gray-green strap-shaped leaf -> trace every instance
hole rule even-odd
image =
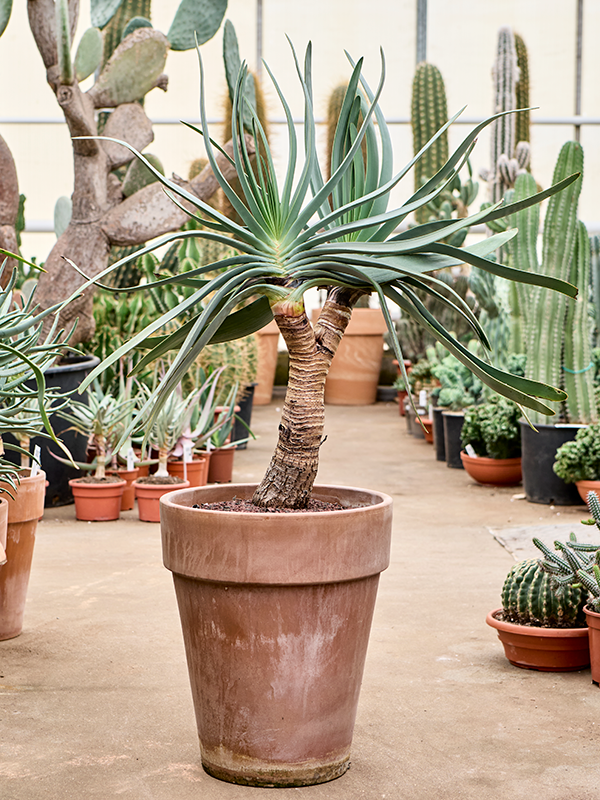
[[[102,29],[108,24],[122,3],[122,0],[90,0],[91,10],[91,20],[92,26]]]
[[[12,0],[0,0],[0,36],[3,34],[8,24],[10,18],[12,7]]]
[[[167,37],[173,50],[182,51],[192,49],[196,46],[204,43],[213,37],[219,29],[227,8],[227,0],[182,0],[168,32]]]
[[[81,82],[94,73],[101,63],[103,48],[103,39],[99,28],[89,28],[84,33],[78,45],[74,61],[75,75],[77,81]]]
[[[136,29],[145,27],[152,28],[152,24],[150,20],[144,17],[136,16],[129,20],[122,33],[121,40],[122,41],[130,34]]]

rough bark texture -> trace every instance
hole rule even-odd
[[[253,502],[262,507],[304,508],[308,504],[318,468],[319,449],[322,443],[324,420],[324,394],[325,382],[331,362],[351,316],[351,303],[343,304],[327,299],[314,330],[304,312],[298,316],[275,315],[275,319],[288,347],[289,357],[289,380],[279,430],[278,442],[266,474],[254,495]]]
[[[180,228],[188,217],[168,199],[158,183],[148,186],[126,199],[122,195],[119,182],[112,171],[116,166],[126,164],[135,157],[122,146],[96,140],[73,140],[74,178],[72,221],[51,251],[45,263],[46,272],[39,280],[36,298],[42,309],[69,298],[85,281],[63,258],[68,257],[90,278],[107,268],[111,245],[142,245],[153,238]],[[97,136],[95,113],[97,105],[93,90],[83,94],[77,84],[61,85],[57,62],[54,0],[27,0],[30,26],[47,71],[47,79],[64,114],[71,137]],[[134,103],[123,103],[113,110],[104,133],[127,142],[137,149],[147,146],[153,139],[152,126],[141,105]],[[61,316],[61,326],[69,327],[75,318],[79,319],[76,331],[70,343],[75,345],[92,337],[94,330],[93,307],[93,291],[89,291],[65,308]],[[208,201],[219,187],[209,166],[187,186],[203,200]],[[75,26],[78,12],[79,0],[70,0],[71,28]],[[221,166],[224,172],[231,172],[231,165],[221,156]],[[5,233],[0,226],[0,237]]]
[[[0,248],[13,252],[17,250],[17,240],[15,226],[17,220],[19,205],[19,192],[16,168],[9,148],[4,139],[0,136]],[[3,288],[8,282],[16,263],[15,259],[7,259],[5,264],[3,273],[0,277],[0,284]],[[4,257],[0,255],[0,265],[4,261]]]

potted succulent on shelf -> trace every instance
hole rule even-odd
[[[503,398],[493,397],[488,402],[466,409],[461,434],[463,449],[461,456],[464,468],[470,476],[480,483],[496,485],[515,485],[521,481],[521,433],[519,425],[521,411],[516,404]]]
[[[12,638],[21,634],[38,519],[43,516],[46,478],[37,461],[30,468],[28,452],[18,444],[3,441],[4,434],[10,434],[16,442],[26,443],[29,437],[40,433],[61,446],[53,431],[48,415],[54,405],[55,409],[64,401],[57,393],[47,390],[44,373],[60,354],[64,340],[54,325],[45,339],[41,339],[43,321],[56,307],[40,313],[31,295],[24,305],[14,303],[13,294],[17,273],[15,269],[5,289],[0,288],[0,640]],[[5,449],[20,455],[21,466],[8,459]],[[0,265],[0,279],[4,270]]]
[[[129,395],[116,397],[105,393],[96,380],[89,388],[87,404],[71,400],[69,409],[60,411],[60,416],[70,424],[71,428],[88,438],[88,452],[94,457],[90,463],[77,462],[77,466],[80,470],[94,473],[81,478],[76,478],[69,481],[73,494],[77,519],[85,521],[105,521],[118,519],[120,515],[122,496],[127,484],[126,480],[119,475],[111,474],[107,468],[117,456],[118,448],[117,444],[131,417],[131,413],[137,400]]]
[[[544,560],[540,562],[541,566],[549,575],[556,595],[560,597],[573,590],[582,592],[585,604],[583,608],[589,631],[589,644],[592,681],[600,684],[600,544],[587,544],[578,542],[573,534],[567,543],[555,542],[555,553],[538,540],[533,540],[544,555]],[[590,491],[587,496],[587,504],[593,519],[581,521],[585,524],[594,525],[600,530],[600,502],[596,491]]]
[[[567,484],[575,484],[581,498],[585,503],[589,491],[600,492],[600,423],[595,423],[578,430],[574,440],[565,442],[557,449],[553,469],[557,476]]]
[[[155,287],[184,282],[196,291],[106,359],[105,367],[136,346],[152,347],[152,335],[194,305],[198,312],[157,347],[156,356],[170,348],[177,351],[167,374],[142,411],[151,425],[158,417],[171,394],[206,343],[245,336],[275,320],[288,346],[290,370],[276,450],[260,485],[228,484],[172,492],[160,500],[164,563],[173,572],[184,634],[204,768],[212,775],[237,783],[272,786],[305,785],[333,779],[346,771],[379,573],[388,565],[391,533],[391,498],[374,490],[314,485],[323,438],[324,388],[328,370],[357,300],[373,292],[378,296],[401,370],[404,362],[387,304],[389,300],[422,324],[492,388],[531,408],[548,409],[538,398],[563,399],[561,390],[502,372],[456,341],[426,310],[412,288],[436,293],[434,270],[468,261],[496,274],[573,293],[571,285],[540,275],[513,270],[486,258],[514,235],[508,231],[459,250],[442,241],[467,226],[504,216],[523,206],[497,205],[464,219],[439,221],[395,233],[399,224],[451,182],[488,120],[475,128],[438,172],[400,206],[388,211],[390,192],[430,145],[431,141],[398,173],[393,175],[391,141],[379,102],[385,71],[374,93],[362,75],[362,59],[353,67],[336,132],[329,180],[324,179],[318,163],[309,45],[303,69],[295,62],[305,100],[304,157],[299,165],[295,122],[284,96],[273,78],[287,120],[289,155],[283,186],[278,185],[270,149],[247,94],[245,66],[240,69],[233,102],[233,158],[241,188],[237,195],[224,177],[208,127],[201,88],[201,118],[208,158],[216,179],[242,221],[234,223],[175,183],[152,171],[179,203],[194,206],[203,216],[204,230],[181,232],[158,241],[195,237],[231,243],[238,253],[212,266],[221,270],[206,281],[204,269],[157,278]],[[328,287],[319,319],[312,326],[305,312],[304,293],[311,287]],[[487,344],[487,339],[471,311],[452,295],[448,300]],[[577,179],[573,176],[524,203],[535,203]],[[245,114],[251,119],[251,134],[242,134]],[[250,149],[263,155],[253,163]]]

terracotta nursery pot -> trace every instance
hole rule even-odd
[[[519,484],[522,476],[521,469],[521,458],[501,459],[496,459],[485,457],[471,457],[463,450],[460,455],[465,470],[477,483],[499,486],[507,486]]]
[[[14,638],[22,632],[26,598],[32,561],[37,525],[44,512],[44,501],[46,489],[46,475],[42,470],[33,477],[29,475],[30,469],[22,477],[14,499],[6,495],[7,505],[7,514],[6,563],[0,566],[0,640]]]
[[[577,488],[579,494],[582,500],[587,503],[587,496],[589,491],[594,491],[600,498],[600,481],[576,481],[575,484]]]
[[[184,471],[184,462],[179,460],[168,461],[167,468],[170,475],[184,479],[184,472],[190,487],[196,487],[206,485],[208,481],[209,461],[207,457],[203,456],[194,459],[186,464],[186,468]]]
[[[596,683],[600,683],[600,613],[594,611],[586,605],[584,610],[589,631],[589,645],[590,651],[591,673],[592,681]]]
[[[115,482],[99,483],[84,483],[80,478],[69,481],[75,502],[76,519],[83,521],[110,521],[119,519],[120,515],[122,495],[127,483],[124,479]]]
[[[313,496],[319,500],[341,502],[345,510],[324,512],[256,513],[209,510],[192,506],[240,497],[250,499],[255,487],[243,483],[173,492],[161,499],[161,526],[164,564],[173,574],[183,632],[204,769],[213,776],[234,783],[261,786],[300,786],[326,782],[343,774],[349,765],[349,754],[369,634],[380,572],[388,566],[393,502],[387,495],[365,490],[325,486],[315,487]]]
[[[173,491],[190,487],[189,481],[184,481],[174,484],[161,484],[141,483],[137,481],[133,484],[138,505],[138,512],[140,521],[156,522],[160,522],[160,507],[159,503],[162,496]]]
[[[4,498],[0,496],[0,566],[6,562],[7,527],[8,521],[8,501]]]
[[[134,508],[135,504],[135,490],[132,483],[139,477],[139,468],[135,468],[132,470],[123,469],[111,470],[106,474],[116,475],[127,482],[122,494],[120,509],[122,511],[130,510]]]
[[[503,612],[501,608],[487,614],[486,623],[498,631],[498,637],[503,645],[506,656],[510,663],[517,667],[539,671],[560,672],[574,671],[586,668],[590,663],[590,645],[588,641],[588,628],[549,628],[519,625],[503,621],[497,617]]]
[[[254,405],[265,405],[271,402],[277,362],[279,336],[280,332],[274,319],[269,324],[257,332],[258,342],[257,374],[253,400]]]
[[[434,440],[433,427],[433,422],[432,418],[422,417],[422,421],[425,427],[423,431],[424,438],[426,442],[433,444]]]
[[[231,447],[229,448],[216,448],[210,451],[210,460],[208,470],[208,483],[227,483],[232,481],[235,448]]]

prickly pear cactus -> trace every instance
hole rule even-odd
[[[0,0],[0,36],[3,34],[8,24],[10,18],[12,7],[12,0]]]
[[[121,190],[124,196],[128,197],[141,189],[157,180],[156,175],[137,158],[131,161],[123,180]],[[164,168],[158,156],[148,153],[144,153],[144,157],[160,172],[164,175]]]
[[[99,66],[102,59],[103,43],[102,34],[98,28],[89,28],[84,33],[78,45],[74,62],[76,81],[81,82],[94,73]]]
[[[113,15],[103,31],[104,45],[103,59],[102,63],[103,67],[108,61],[117,47],[122,42],[124,31],[128,24],[133,18],[140,17],[144,18],[150,22],[151,16],[151,0],[122,0],[118,9]]]
[[[220,26],[227,9],[227,0],[182,0],[179,6],[167,35],[172,49],[179,51],[192,49],[206,42],[215,35]]]
[[[585,616],[583,609],[587,595],[579,588],[567,586],[562,589],[559,596],[552,586],[552,576],[543,570],[538,559],[530,559],[515,564],[508,573],[503,586],[501,595],[504,620],[518,624],[551,627],[585,627]]]

